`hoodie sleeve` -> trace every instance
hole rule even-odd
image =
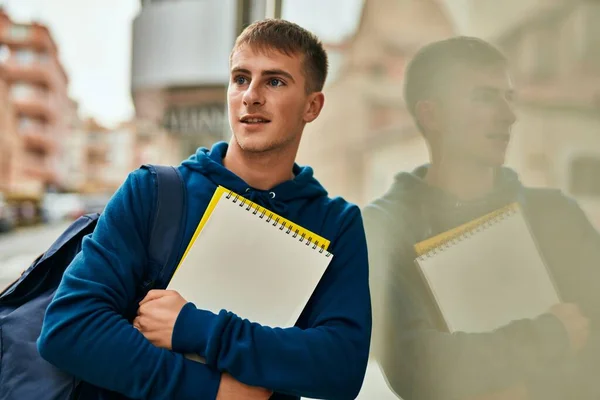
[[[363,211],[369,249],[374,322],[374,355],[378,360],[391,387],[397,394],[406,398],[441,399],[464,399],[525,384],[524,380],[547,364],[562,360],[568,350],[568,340],[566,332],[559,320],[551,315],[543,315],[534,320],[524,320],[516,321],[489,333],[445,333],[436,329],[433,315],[429,307],[429,301],[422,287],[406,238],[413,236],[400,215],[391,215],[383,208],[371,204]]]
[[[205,365],[186,359],[181,355],[154,346],[141,335],[125,317],[135,315],[137,297],[136,290],[144,276],[144,267],[147,262],[146,247],[149,231],[149,223],[155,190],[149,171],[139,170],[130,175],[108,204],[92,235],[84,239],[81,251],[67,269],[52,301],[47,310],[37,347],[42,357],[59,368],[91,384],[137,399],[215,399],[220,381],[220,372]]]
[[[331,248],[334,257],[301,317],[306,319],[309,329],[291,328],[272,328],[254,323],[223,310],[217,315],[197,308],[190,303],[184,307],[177,320],[173,336],[173,347],[176,351],[196,353],[205,358],[208,365],[229,373],[243,383],[270,389],[277,393],[313,398],[332,399],[355,399],[361,387],[368,359],[371,324],[371,314],[368,281],[368,259],[364,231],[359,209],[352,205],[339,217],[340,231]]]
[[[532,227],[539,238],[538,242],[552,267],[557,279],[562,285],[563,297],[565,301],[578,304],[584,315],[590,319],[591,331],[585,348],[577,355],[575,368],[571,369],[574,374],[570,378],[580,392],[575,395],[570,394],[572,398],[597,398],[600,390],[600,384],[597,378],[597,372],[600,368],[600,331],[597,327],[600,322],[600,294],[598,290],[600,283],[600,235],[576,201],[564,195],[559,190],[529,189],[529,201],[533,204],[530,213]],[[565,371],[559,370],[563,375]]]

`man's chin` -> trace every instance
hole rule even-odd
[[[236,136],[236,140],[240,148],[244,151],[250,153],[265,153],[277,149],[277,143],[269,142],[257,137],[242,137]]]
[[[487,166],[493,168],[498,168],[504,166],[504,165],[506,161],[506,157],[504,156],[498,156],[496,157],[491,157],[485,160],[483,160],[483,163]]]

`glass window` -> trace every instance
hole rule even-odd
[[[600,157],[594,157],[584,156],[576,158],[572,163],[570,170],[570,193],[576,196],[587,196],[600,197]]]
[[[38,58],[38,54],[35,51],[22,49],[15,52],[15,58],[18,63],[24,65],[28,65],[33,63]]]
[[[10,58],[11,54],[10,48],[8,46],[4,45],[0,45],[0,63],[4,63]]]
[[[31,31],[31,27],[26,25],[23,25],[15,24],[11,26],[9,30],[9,34],[10,38],[14,40],[21,41],[28,39],[30,35]]]
[[[600,68],[600,2],[587,2],[585,6],[583,37],[583,56],[584,60],[591,68]]]
[[[24,83],[17,83],[12,85],[11,90],[11,94],[13,98],[18,99],[26,98],[31,96],[34,95],[35,89],[32,85]]]
[[[44,125],[43,121],[42,121],[38,119],[25,116],[21,116],[19,119],[19,128],[20,130],[24,130],[33,128],[36,129],[43,129]]]

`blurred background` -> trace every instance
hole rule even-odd
[[[176,164],[200,147],[230,138],[226,106],[229,52],[238,33],[251,22],[267,17],[284,18],[298,23],[322,37],[330,56],[331,71],[325,90],[327,101],[321,117],[307,128],[298,161],[313,166],[318,178],[333,195],[341,195],[362,206],[385,192],[397,172],[410,170],[427,161],[427,149],[403,104],[402,77],[407,62],[419,47],[436,40],[460,34],[481,37],[499,46],[511,60],[518,96],[516,125],[506,164],[516,169],[526,185],[558,187],[578,200],[594,224],[600,228],[600,0],[330,0],[0,0],[0,286],[6,285],[55,239],[70,221],[84,213],[100,211],[130,171],[145,163]],[[372,365],[361,398],[370,399],[394,398]]]

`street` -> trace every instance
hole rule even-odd
[[[22,228],[12,232],[0,235],[0,289],[4,287],[16,279],[21,272],[26,269],[37,256],[48,248],[64,230],[68,227],[69,223],[61,223],[50,226],[41,226]]]
[[[16,279],[21,272],[28,267],[33,260],[41,253],[47,249],[69,225],[69,223],[63,223],[51,226],[42,226],[29,228],[25,228],[6,234],[0,235],[0,290]],[[396,396],[390,392],[379,370],[378,365],[372,362],[369,365],[361,393],[357,399],[362,400],[369,400],[373,399],[382,400],[397,400]]]

